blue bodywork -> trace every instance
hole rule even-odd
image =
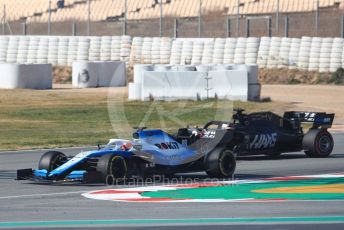
[[[142,158],[155,165],[170,167],[176,166],[190,162],[201,157],[197,151],[192,149],[187,146],[187,143],[179,143],[175,138],[161,130],[140,130],[133,134],[136,137],[132,140],[112,139],[104,148],[98,150],[81,152],[66,162],[50,172],[44,169],[33,170],[33,174],[36,179],[54,180],[61,175],[65,175],[62,179],[69,180],[82,180],[87,172],[86,169],[80,170],[79,166],[93,158],[98,158],[104,155],[109,154],[119,155],[129,160],[134,156],[140,158],[142,153]],[[123,145],[129,145],[131,147],[123,150]]]

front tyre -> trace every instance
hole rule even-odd
[[[127,165],[126,160],[122,156],[110,154],[108,154],[101,157],[100,158],[97,164],[97,171],[101,173],[102,181],[108,185],[112,185],[117,184],[118,181],[122,181],[126,178],[127,174]]]
[[[331,153],[333,149],[334,145],[333,137],[332,136],[327,130],[323,129],[313,129],[306,133],[303,139],[302,145],[306,155],[310,157],[319,158],[323,158],[328,157]]]
[[[60,152],[56,151],[49,151],[45,153],[44,153],[40,159],[39,161],[38,168],[39,169],[44,169],[48,171],[49,172],[57,168],[61,165],[65,163],[67,160],[67,159],[66,155]]]
[[[227,150],[222,148],[218,148],[209,153],[208,155],[205,159],[205,166],[206,172],[210,177],[225,178],[232,177],[236,167],[236,160],[232,151]]]

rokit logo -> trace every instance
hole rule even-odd
[[[277,139],[277,133],[272,133],[270,134],[259,134],[255,135],[254,139],[253,140],[249,145],[249,148],[252,149],[268,148],[272,148],[275,146]]]
[[[156,144],[154,145],[156,146],[160,149],[164,150],[171,149],[179,149],[178,143],[176,142],[168,142],[164,143]]]
[[[202,137],[205,138],[211,138],[211,139],[215,138],[216,132],[217,131],[205,131]]]
[[[309,122],[313,122],[315,118],[315,115],[317,114],[310,112],[306,112],[304,116],[304,120]]]

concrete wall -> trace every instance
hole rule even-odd
[[[126,66],[124,62],[96,62],[78,61],[73,63],[72,83],[74,87],[79,88],[107,87],[118,87],[126,85]]]
[[[165,71],[163,66],[145,65],[135,65],[134,70],[134,82],[129,84],[129,91],[128,98],[131,100],[148,100],[153,98],[160,100],[189,99],[199,99],[214,98],[247,101],[250,100],[259,100],[260,96],[260,85],[258,82],[258,69],[257,65],[244,66],[234,65],[201,65],[199,66],[165,65]]]
[[[52,64],[12,64],[6,63],[8,64],[0,64],[0,74],[1,72],[0,88],[7,89],[25,88],[28,89],[48,89],[52,88]]]

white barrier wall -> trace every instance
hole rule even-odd
[[[206,99],[207,97],[212,98],[218,97],[220,99],[226,99],[247,101],[247,72],[239,70],[232,70],[228,71],[214,71],[206,72],[186,71],[156,72],[144,72],[141,87],[141,100],[148,100],[152,97],[159,100],[182,99],[191,99],[196,100],[197,98]],[[206,88],[208,83],[208,91]]]
[[[18,88],[33,89],[52,89],[52,64],[9,64],[11,63],[6,64],[2,63],[4,64],[0,64],[0,73],[2,73],[0,84],[0,88],[5,89],[14,89]]]
[[[260,85],[258,82],[258,65],[200,65],[196,66],[174,65],[134,65],[134,82],[129,84],[129,89],[128,100],[148,100],[152,98],[160,100],[187,99],[191,99],[195,100],[199,98],[203,99],[210,98],[214,98],[246,101],[249,100],[259,100],[260,96]]]
[[[108,87],[118,87],[126,85],[126,66],[124,62],[96,62],[78,61],[73,63],[73,67],[72,80],[73,87],[80,88]]]

